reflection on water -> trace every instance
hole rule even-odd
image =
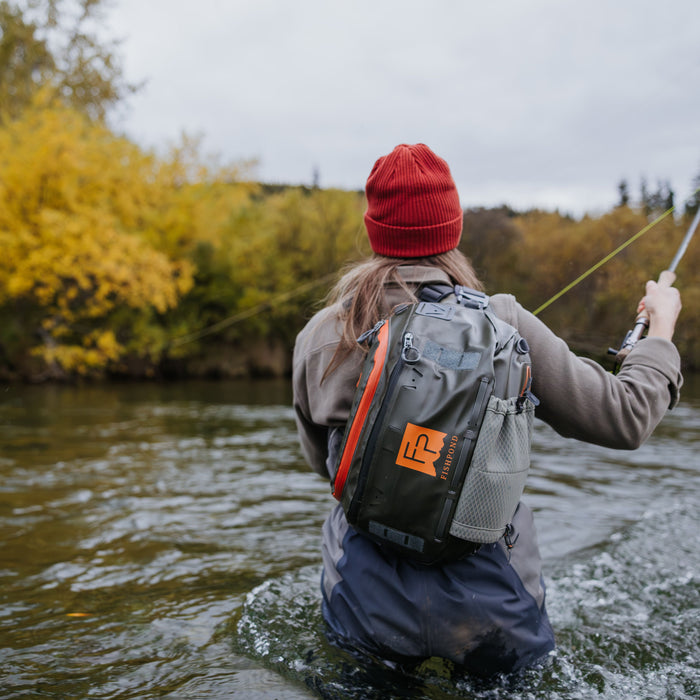
[[[417,678],[400,678],[370,664],[362,665],[326,644],[319,609],[319,529],[332,501],[328,485],[307,470],[299,453],[286,381],[95,387],[9,387],[0,393],[0,697],[159,697],[332,698],[443,697],[516,698],[694,698],[700,696],[700,586],[698,580],[698,448],[700,444],[700,387],[687,383],[683,401],[642,449],[628,454],[563,440],[542,424],[537,425],[527,500],[535,510],[545,563],[550,615],[560,643],[550,667],[486,684],[450,676],[441,668],[425,668]]]

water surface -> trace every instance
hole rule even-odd
[[[617,452],[562,439],[541,423],[537,424],[526,499],[536,512],[548,591],[548,607],[559,645],[548,668],[530,671],[520,678],[478,683],[430,666],[413,679],[393,676],[384,669],[362,665],[326,644],[319,609],[320,527],[333,502],[328,485],[306,469],[297,444],[288,382],[242,382],[120,385],[104,387],[1,387],[0,396],[0,697],[129,698],[390,698],[695,698],[700,696],[699,497],[700,385],[689,380],[682,401],[643,448],[634,452]]]

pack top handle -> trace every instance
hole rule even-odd
[[[486,309],[489,302],[489,297],[483,292],[459,285],[453,286],[441,283],[423,285],[417,295],[421,301],[431,303],[439,303],[451,294],[455,295],[457,304],[470,308],[479,309]]]

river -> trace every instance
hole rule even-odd
[[[287,381],[199,382],[72,387],[0,386],[0,698],[339,698],[623,699],[700,697],[700,479],[700,381],[689,378],[679,407],[669,413],[647,444],[636,452],[617,452],[562,439],[541,422],[536,425],[531,472],[525,498],[536,514],[548,590],[548,609],[559,643],[550,665],[518,677],[487,682],[447,676],[438,667],[413,678],[401,678],[379,668],[363,667],[327,644],[319,611],[320,525],[333,503],[327,483],[306,470],[297,442]]]

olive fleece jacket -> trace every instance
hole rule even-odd
[[[535,414],[563,436],[618,449],[636,449],[649,437],[668,409],[676,405],[682,383],[679,354],[673,343],[659,338],[647,338],[638,342],[628,356],[617,375],[613,375],[596,362],[576,356],[547,326],[520,305],[512,295],[497,294],[490,297],[490,307],[497,316],[516,328],[529,344],[533,373],[532,391],[540,402]],[[364,355],[358,350],[322,382],[322,377],[336,349],[341,329],[337,306],[329,306],[317,313],[297,337],[294,354],[293,374],[294,406],[303,453],[312,469],[327,478],[328,429],[345,426]],[[410,287],[428,283],[449,283],[449,279],[437,268],[407,265],[398,269]],[[396,287],[387,289],[386,313],[395,305],[406,301],[404,292]]]

